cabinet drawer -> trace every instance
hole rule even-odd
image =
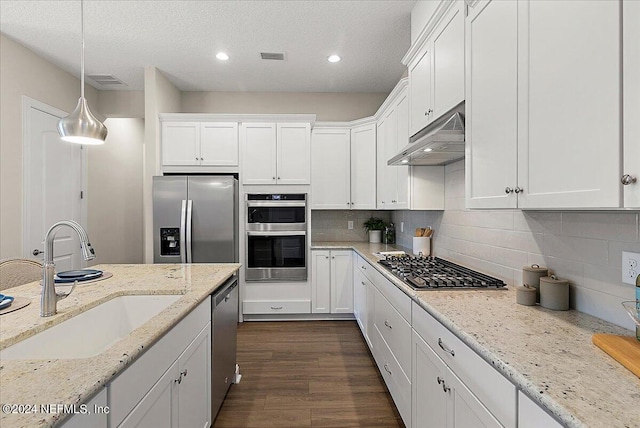
[[[415,330],[423,339],[500,422],[506,427],[516,427],[516,387],[481,357],[417,304],[413,302],[412,319],[412,325]]]
[[[411,327],[400,314],[381,293],[377,292],[375,296],[375,325],[393,353],[404,373],[409,379],[411,376]]]
[[[308,300],[274,301],[255,301],[245,300],[243,303],[243,314],[306,314],[311,313],[311,302]]]
[[[111,427],[118,426],[143,397],[153,386],[193,340],[211,319],[211,298],[208,297],[150,348],[109,384],[109,404],[110,410],[109,419]]]
[[[411,426],[411,383],[409,379],[402,371],[398,363],[377,327],[374,327],[374,353],[377,365],[398,410],[407,428]]]
[[[388,279],[382,275],[379,271],[369,265],[368,268],[373,269],[373,277],[372,282],[381,293],[402,316],[409,323],[411,319],[411,298],[408,296]]]
[[[357,267],[369,280],[373,282],[374,278],[374,274],[375,268],[372,267],[370,263],[363,258],[363,257],[356,253],[356,261],[355,263]]]

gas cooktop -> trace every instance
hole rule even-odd
[[[414,289],[499,289],[507,286],[503,281],[436,257],[428,257],[405,255],[401,256],[388,256],[378,262],[383,266]]]

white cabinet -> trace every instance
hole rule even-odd
[[[418,54],[408,65],[409,70],[411,135],[416,133],[429,123],[457,105],[465,99],[464,86],[464,5],[462,1],[452,1],[451,5],[429,37],[420,49]]]
[[[175,167],[204,166],[235,167],[237,171],[238,163],[238,124],[234,122],[202,122],[162,121],[162,164],[168,172],[178,172],[182,169]],[[198,171],[190,169],[185,169],[184,172]]]
[[[518,200],[513,195],[505,192],[506,187],[514,187],[517,182],[517,140],[518,136],[517,115],[518,100],[517,37],[517,14],[520,3],[515,1],[483,0],[470,7],[466,23],[466,80],[465,127],[466,207],[471,208],[515,208]]]
[[[108,413],[109,411],[107,397],[107,388],[103,387],[98,394],[86,403],[86,410],[90,413],[84,414],[76,414],[62,424],[62,428],[107,428],[108,424]]]
[[[312,253],[312,276],[311,280],[312,298],[312,313],[353,313],[353,275],[352,250],[335,250],[331,251],[315,250]]]
[[[467,102],[466,107],[466,202],[468,208],[615,208],[634,203],[622,201],[622,158],[626,169],[634,171],[633,149],[623,145],[623,121],[621,107],[626,95],[621,100],[622,66],[632,67],[633,60],[623,63],[626,55],[637,56],[636,52],[622,51],[621,1],[595,1],[578,4],[572,1],[539,2],[535,1],[503,2],[494,0],[470,3],[466,27]],[[626,194],[633,194],[639,188],[629,185]],[[598,61],[593,62],[589,55],[598,51]]]
[[[412,353],[413,363],[412,386],[412,415],[413,427],[432,427],[461,428],[472,427],[501,428],[502,426],[495,418],[436,354],[431,348],[414,330],[412,336]]]
[[[640,121],[636,119],[640,117],[640,2],[634,1],[623,1],[623,85],[624,89],[623,98],[624,126],[623,141],[624,163],[622,172],[637,180],[624,186],[624,206],[628,208],[635,208],[640,207]]]
[[[351,205],[350,176],[350,130],[345,128],[316,128],[312,131],[311,146],[311,209],[349,209]]]
[[[312,186],[311,205],[312,209],[375,209],[376,205],[376,133],[375,124],[371,123],[352,128],[329,128],[317,127],[312,131],[311,153],[311,180]]]
[[[370,349],[372,348],[372,344],[371,337],[373,333],[374,317],[374,302],[375,296],[374,287],[371,281],[365,273],[366,266],[369,266],[369,269],[374,269],[359,256],[354,254],[353,260],[354,264],[353,270],[354,274],[353,286],[354,288],[354,314],[364,338]]]
[[[537,428],[541,427],[550,428],[560,428],[563,426],[527,396],[520,391],[518,393],[518,428]]]
[[[243,123],[241,127],[242,163],[241,173],[243,184],[310,184],[310,123]]]

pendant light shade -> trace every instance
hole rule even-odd
[[[69,115],[59,120],[57,128],[62,140],[73,143],[87,145],[99,145],[104,143],[108,133],[106,126],[95,117],[90,111],[86,100],[84,96],[84,88],[85,84],[84,79],[85,75],[84,68],[84,24],[83,1],[81,0],[81,32],[82,38],[81,61],[81,95],[74,111]]]

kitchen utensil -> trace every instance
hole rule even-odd
[[[623,301],[622,304],[624,308],[635,323],[636,325],[640,327],[640,316],[639,318],[640,310],[640,302],[638,301]]]
[[[633,336],[622,336],[598,333],[593,335],[592,342],[617,361],[637,376],[640,377],[640,343]]]
[[[568,281],[559,279],[554,275],[540,278],[540,305],[548,309],[555,310],[569,310],[569,285]]]
[[[536,288],[536,302],[540,303],[540,278],[548,276],[548,269],[540,266],[536,264],[531,264],[533,265],[523,267],[523,284],[525,285],[532,286]]]
[[[14,299],[14,297],[0,294],[0,309],[3,309],[8,307],[13,303]]]
[[[535,306],[536,304],[537,289],[535,287],[524,285],[526,286],[516,286],[516,303],[527,306]]]

